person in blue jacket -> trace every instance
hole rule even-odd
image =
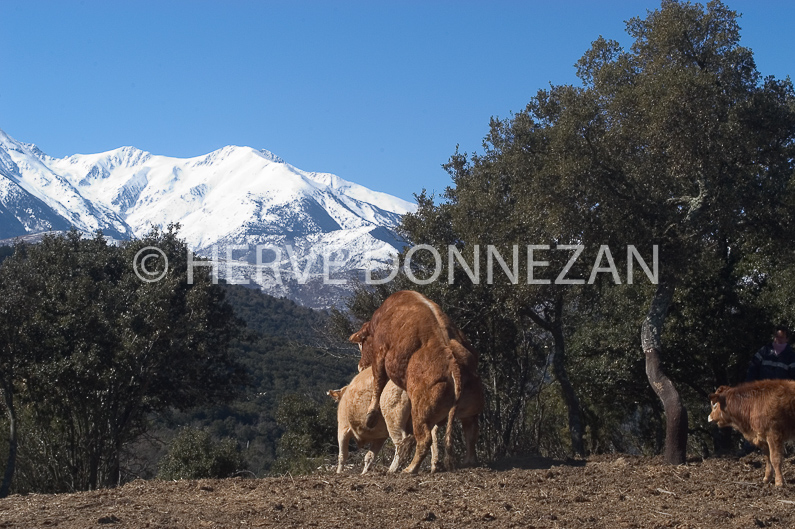
[[[746,376],[746,381],[751,381],[767,379],[795,379],[795,350],[788,344],[789,332],[785,325],[779,325],[775,331],[773,341],[762,347],[754,356],[749,365]]]

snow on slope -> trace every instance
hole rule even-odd
[[[29,194],[43,202],[70,225],[74,225],[79,229],[90,232],[100,229],[108,235],[128,239],[132,234],[128,226],[116,213],[100,204],[93,203],[82,196],[69,181],[46,165],[39,157],[42,153],[35,146],[18,142],[0,130],[0,149],[3,153],[2,157],[6,160],[3,165],[8,167],[10,161],[16,169],[4,175]]]
[[[193,247],[203,248],[238,231],[240,227],[268,232],[267,226],[277,226],[287,234],[302,234],[381,225],[394,226],[401,215],[413,209],[412,204],[382,193],[377,193],[332,175],[305,172],[283,162],[272,154],[245,147],[228,146],[203,156],[186,159],[155,156],[130,147],[93,155],[76,155],[61,159],[45,158],[47,165],[64,177],[86,197],[120,214],[139,237],[153,225],[163,226],[178,221],[184,226],[182,234]]]
[[[345,255],[338,269],[350,274],[374,262],[384,262],[399,243],[389,229],[395,227],[402,215],[415,209],[413,204],[387,194],[374,191],[331,174],[302,171],[268,151],[229,145],[203,156],[185,159],[156,155],[129,146],[98,154],[78,154],[59,159],[48,156],[34,145],[18,142],[0,130],[0,176],[6,177],[0,184],[0,206],[4,205],[3,198],[12,191],[29,195],[51,209],[51,217],[88,232],[101,229],[108,235],[120,238],[142,236],[154,226],[162,228],[172,223],[181,224],[180,234],[192,249],[209,256],[214,249],[224,256],[228,246],[247,246],[252,248],[244,257],[252,264],[256,259],[255,245],[267,244],[293,247],[298,264],[315,263],[311,268],[316,277],[322,270],[322,262],[315,259],[321,255]],[[295,267],[287,255],[282,255],[286,276],[293,279]],[[59,229],[57,223],[40,223],[42,229]],[[4,211],[0,207],[0,226],[4,223]]]

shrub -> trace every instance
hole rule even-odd
[[[331,456],[336,453],[336,405],[329,399],[324,399],[322,405],[306,395],[289,394],[283,397],[276,412],[277,421],[285,430],[277,445],[277,458],[271,470],[271,474],[278,475],[287,473],[294,474],[309,474],[325,463],[331,461]]]
[[[183,479],[226,478],[231,476],[243,467],[243,459],[234,440],[229,438],[218,441],[213,440],[208,431],[187,427],[182,429],[172,441],[167,454],[161,461],[158,478],[168,480]]]

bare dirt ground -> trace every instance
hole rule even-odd
[[[385,528],[389,527],[450,528],[472,527],[575,528],[714,528],[795,527],[795,460],[785,461],[785,475],[794,483],[781,489],[760,483],[765,469],[760,455],[754,454],[741,458],[696,460],[680,467],[664,466],[658,458],[604,456],[568,462],[534,459],[515,461],[497,468],[465,469],[435,474],[422,473],[415,476],[386,474],[384,465],[377,465],[369,475],[358,475],[358,467],[340,475],[322,470],[312,476],[167,482],[161,481],[135,481],[119,488],[72,494],[13,496],[0,501],[0,528],[207,528],[258,527]]]

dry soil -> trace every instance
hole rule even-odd
[[[692,461],[683,466],[665,466],[659,458],[605,456],[566,462],[527,458],[492,468],[465,469],[417,476],[387,474],[382,464],[363,477],[354,467],[339,475],[321,470],[312,476],[166,482],[162,481],[135,481],[119,488],[63,495],[15,495],[0,501],[0,528],[56,527],[61,528],[214,528],[267,527],[380,528],[396,527],[445,528],[479,527],[570,528],[713,528],[795,527],[795,475],[792,459],[785,462],[785,473],[794,483],[783,488],[761,484],[764,471],[761,455],[754,454],[741,458],[716,458]]]

